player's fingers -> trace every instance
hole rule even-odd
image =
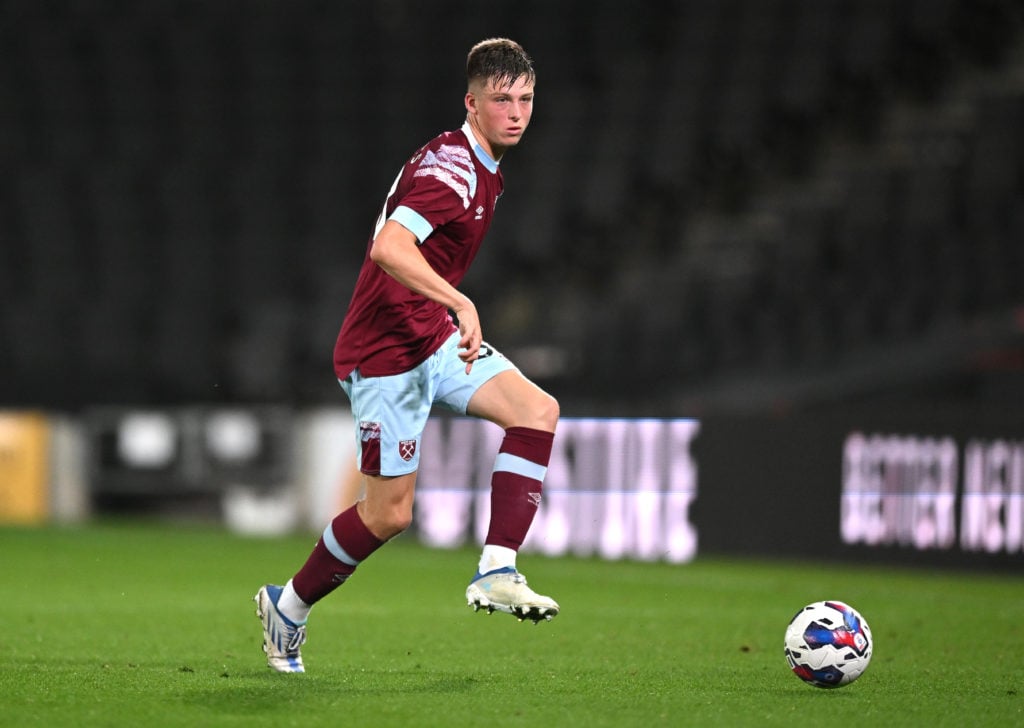
[[[480,348],[482,343],[480,337],[467,335],[460,342],[460,346],[465,345],[462,351],[459,351],[458,355],[466,364],[466,374],[470,373],[473,363],[479,356]]]
[[[470,373],[473,363],[477,358],[479,352],[472,352],[466,351],[464,352],[460,352],[459,356],[466,364],[465,370],[466,374]]]
[[[478,328],[468,328],[463,334],[459,343],[459,348],[465,350],[459,355],[463,355],[467,353],[471,354],[475,359],[482,344],[482,336]]]

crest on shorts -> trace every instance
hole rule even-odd
[[[416,439],[411,440],[401,440],[398,444],[398,451],[401,458],[405,461],[410,461],[416,453]]]

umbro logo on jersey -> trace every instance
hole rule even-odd
[[[474,220],[478,220],[482,219],[483,214],[485,210],[486,209],[482,206],[478,206],[475,211],[476,215]]]

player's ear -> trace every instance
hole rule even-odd
[[[464,100],[467,113],[474,114],[477,112],[476,105],[476,100],[474,95],[472,91],[467,91],[466,95]]]

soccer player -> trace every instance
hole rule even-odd
[[[264,585],[255,597],[264,632],[264,647],[270,667],[282,672],[304,672],[300,649],[306,638],[306,623],[311,607],[341,585],[368,556],[411,524],[422,431],[433,405],[493,422],[506,431],[491,476],[491,521],[477,569],[466,590],[467,602],[476,609],[498,610],[537,622],[557,615],[560,607],[552,598],[535,593],[517,569],[516,556],[537,511],[559,413],[558,403],[484,341],[476,305],[457,289],[480,247],[504,185],[498,162],[522,137],[532,116],[535,78],[532,60],[517,42],[496,37],[476,44],[467,56],[466,120],[460,129],[443,133],[419,149],[404,165],[393,184],[376,224],[334,351],[335,373],[349,398],[357,427],[359,466],[365,481],[365,498],[332,519],[305,563],[284,586]]]

